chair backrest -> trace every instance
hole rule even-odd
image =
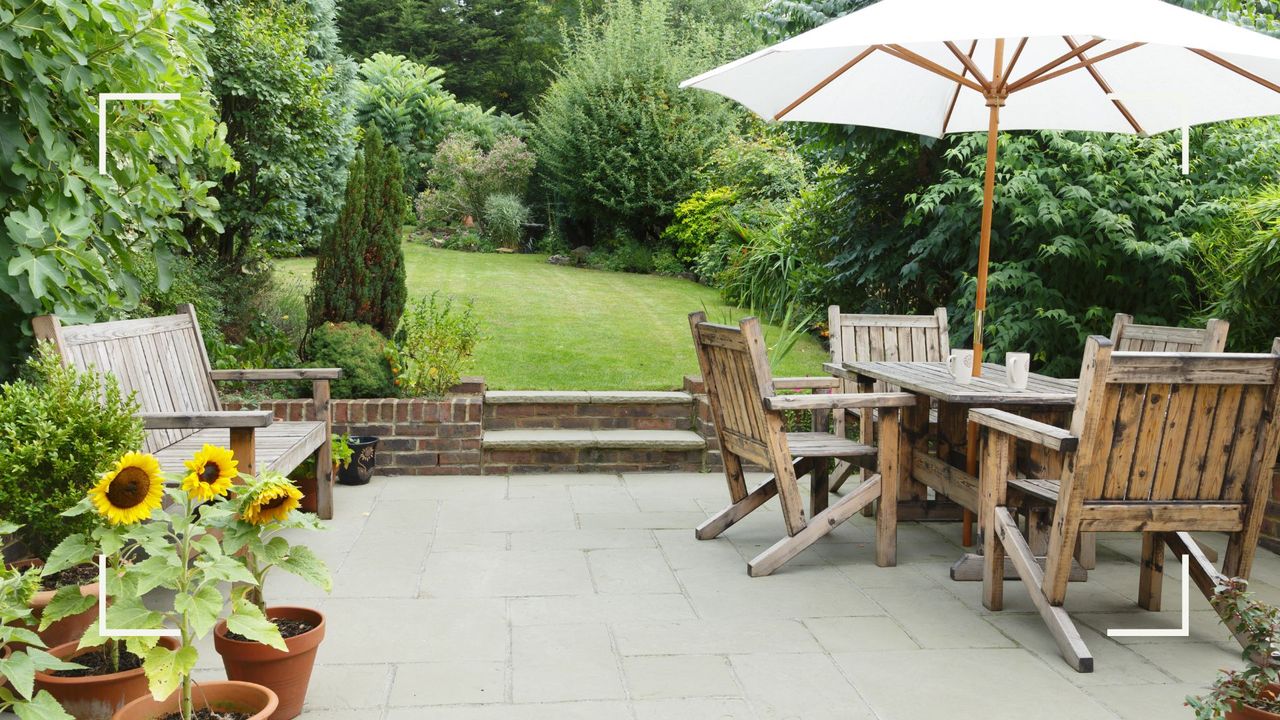
[[[832,362],[877,361],[945,362],[950,353],[948,320],[946,308],[939,308],[931,315],[895,315],[841,314],[839,306],[833,305],[828,308],[828,325]],[[878,392],[893,391],[898,389],[878,381],[874,390]],[[858,390],[852,381],[845,381],[844,393]]]
[[[705,313],[695,312],[689,318],[697,355],[722,450],[769,468],[778,460],[785,466],[790,466],[790,458],[775,458],[777,452],[788,453],[782,415],[765,407],[764,400],[775,393],[759,321],[753,317],[743,319],[738,327],[707,323]]]
[[[1205,328],[1189,328],[1134,324],[1132,315],[1117,313],[1114,318],[1110,338],[1114,350],[1128,352],[1201,352],[1220,353],[1225,351],[1229,324],[1226,320],[1210,319]]]
[[[114,375],[124,393],[135,392],[141,412],[196,412],[221,410],[221,405],[210,375],[210,367],[194,310],[189,304],[179,307],[179,313],[171,316],[80,325],[63,326],[56,316],[42,316],[32,320],[37,338],[55,343],[65,363],[81,369],[95,366],[98,371]],[[156,451],[192,434],[195,430],[150,430],[147,435],[145,450]]]
[[[1247,354],[1203,353],[1164,353],[1115,351],[1109,339],[1098,336],[1089,338],[1071,430],[1080,439],[1071,479],[1064,476],[1064,489],[1076,503],[1108,506],[1112,511],[1123,512],[1122,506],[1132,506],[1135,518],[1157,519],[1176,504],[1243,506],[1264,502],[1280,439],[1280,338],[1269,353]],[[1210,529],[1225,530],[1223,517],[1244,516],[1242,507],[1217,507],[1187,523],[1183,530]]]

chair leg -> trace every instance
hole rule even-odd
[[[699,540],[707,540],[716,538],[724,531],[769,500],[777,494],[776,480],[771,477],[748,493],[740,500],[731,504],[698,526],[695,532],[695,537]]]
[[[812,517],[805,527],[794,535],[783,538],[748,562],[748,574],[752,577],[759,577],[768,575],[816,541],[847,520],[879,496],[882,483],[881,477],[877,474],[824,511]]]
[[[1082,567],[1087,570],[1092,570],[1096,568],[1096,544],[1097,534],[1093,532],[1080,532],[1075,555],[1077,560]]]
[[[1005,507],[996,507],[991,528],[985,529],[985,534],[996,534],[996,545],[1007,552],[1039,613],[1048,627],[1065,659],[1079,673],[1093,672],[1093,658],[1077,629],[1062,606],[1051,603],[1045,593],[1044,582],[1045,577],[1025,540],[1019,532],[1014,520]],[[1057,552],[1063,552],[1062,547],[1058,547]]]
[[[810,516],[815,516],[827,508],[829,504],[829,494],[830,490],[829,475],[830,464],[828,458],[815,458],[810,473]]]
[[[1164,570],[1165,544],[1162,532],[1144,532],[1142,538],[1142,546],[1138,598],[1139,607],[1151,611],[1157,611],[1161,609],[1162,590]]]
[[[316,452],[316,483],[317,503],[316,512],[319,519],[332,519],[334,513],[333,500],[333,463],[330,452]],[[328,442],[324,447],[328,449]]]
[[[891,567],[896,565],[897,500],[899,489],[906,471],[900,453],[901,439],[899,414],[896,409],[884,408],[882,412],[880,440],[878,448],[878,465],[881,475],[880,493],[876,506],[876,562],[879,567]]]

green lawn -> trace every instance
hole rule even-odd
[[[484,376],[491,389],[678,389],[683,375],[698,371],[687,323],[687,313],[704,308],[715,323],[746,314],[722,304],[715,290],[681,279],[561,267],[548,264],[545,256],[464,253],[405,243],[407,275],[410,299],[437,291],[474,301],[484,337],[467,372]],[[820,374],[825,353],[813,337],[804,337],[782,361],[776,375]],[[290,282],[309,280],[313,259],[294,259],[280,262],[279,270]],[[772,345],[779,332],[773,327],[766,329],[766,341]]]

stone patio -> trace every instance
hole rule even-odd
[[[1094,674],[1077,674],[1064,664],[1019,581],[1006,583],[1006,611],[991,614],[980,606],[980,584],[950,582],[947,569],[961,551],[955,524],[903,524],[899,530],[898,568],[874,566],[871,519],[858,517],[767,578],[748,579],[744,562],[783,533],[775,502],[713,541],[695,541],[692,528],[726,501],[720,474],[636,474],[377,478],[367,487],[338,487],[331,530],[306,540],[330,562],[336,583],[328,597],[281,573],[266,588],[272,604],[300,603],[322,608],[329,620],[304,717],[310,720],[576,720],[854,719],[909,720],[926,717],[1145,720],[1191,716],[1181,700],[1209,684],[1218,668],[1239,663],[1238,650],[1198,592],[1192,592],[1191,637],[1106,639],[1107,627],[1179,626],[1180,566],[1168,562],[1164,613],[1148,614],[1135,608],[1137,540],[1128,536],[1102,536],[1098,568],[1086,583],[1072,585],[1067,602],[1097,660]],[[1280,602],[1280,557],[1260,550],[1253,586],[1267,600]],[[211,647],[200,654],[204,677],[222,675]]]

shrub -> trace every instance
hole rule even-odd
[[[1203,316],[1227,319],[1232,324],[1229,338],[1232,349],[1249,352],[1269,351],[1274,338],[1280,334],[1280,184],[1265,187],[1249,198],[1236,202],[1231,213],[1208,232],[1197,234],[1194,239],[1195,255],[1193,266],[1198,283],[1208,302]]]
[[[385,351],[400,389],[408,396],[441,396],[459,382],[462,370],[480,338],[478,321],[475,317],[470,303],[458,306],[447,296],[442,302],[434,292],[429,298],[420,298],[408,307],[393,338]]]
[[[372,327],[358,323],[325,323],[312,331],[307,344],[307,353],[310,367],[339,367],[345,372],[342,378],[331,383],[333,396],[339,398],[383,398],[397,395],[389,365],[385,358],[386,339]]]
[[[722,186],[698,191],[675,207],[675,220],[663,231],[663,239],[672,246],[676,257],[686,262],[694,263],[712,246],[730,236],[728,218],[739,199],[737,192],[732,188]],[[704,281],[710,280],[721,268],[716,268],[705,275],[698,273]]]
[[[509,194],[519,197],[523,196],[536,161],[534,156],[519,137],[509,136],[499,138],[487,152],[479,145],[475,137],[467,132],[450,136],[441,143],[433,159],[428,179],[437,192],[442,211],[452,220],[460,221],[468,216],[483,225],[486,201],[494,194]]]
[[[574,221],[565,224],[588,236],[570,238],[571,242],[592,241],[619,227],[650,243],[658,237],[680,199],[688,197],[698,186],[697,171],[723,141],[733,120],[725,102],[709,93],[678,89],[680,81],[714,66],[720,56],[734,51],[737,45],[690,20],[677,29],[668,19],[669,5],[665,0],[614,0],[607,3],[601,20],[588,20],[569,37],[566,57],[537,109],[532,141],[547,189],[560,204],[557,212]]]
[[[587,258],[587,264],[592,268],[616,272],[649,273],[653,271],[654,267],[652,252],[638,241],[623,234],[617,234],[608,243],[593,250]]]
[[[444,236],[443,248],[447,249],[467,252],[490,253],[496,251],[497,247],[488,235],[483,235],[473,228],[464,228]]]
[[[493,242],[504,248],[514,249],[518,247],[522,238],[524,226],[529,217],[529,210],[517,196],[505,193],[498,193],[489,196],[485,203],[483,217],[483,230]]]
[[[403,311],[406,294],[404,257],[401,241],[401,227],[406,201],[402,188],[403,173],[397,149],[384,143],[378,129],[368,130],[361,152],[351,164],[344,205],[338,220],[326,233],[314,271],[314,284],[308,299],[308,327],[315,328],[325,322],[358,322],[370,325],[386,335],[394,330]]]
[[[817,310],[821,302],[820,292],[827,279],[827,271],[816,255],[813,247],[800,242],[786,229],[785,218],[779,217],[775,223],[761,227],[755,227],[733,222],[734,231],[742,240],[740,251],[732,256],[726,268],[717,278],[717,283],[726,302],[749,309],[776,323],[787,317],[804,317]]]
[[[684,264],[679,261],[669,250],[663,250],[653,255],[653,272],[660,275],[674,276],[683,275],[687,270]]]
[[[133,414],[139,409],[132,395],[124,396],[114,376],[93,371],[82,372],[63,364],[57,351],[47,342],[27,361],[22,378],[0,386],[0,435],[6,439],[0,445],[0,517],[23,526],[19,536],[30,553],[42,557],[66,536],[85,530],[92,521],[87,514],[67,519],[59,514],[75,505],[122,453],[140,449],[144,435],[141,421]]]
[[[441,200],[439,192],[433,188],[428,188],[415,196],[413,204],[415,218],[419,228],[427,230],[434,230],[446,227],[452,222],[452,216],[448,209]]]

